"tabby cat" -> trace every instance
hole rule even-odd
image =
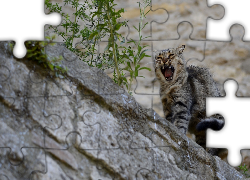
[[[197,144],[206,149],[206,129],[210,128],[214,130],[219,130],[223,128],[224,124],[224,119],[221,115],[217,114],[211,117],[206,117],[206,97],[213,97],[220,96],[220,93],[208,69],[194,66],[186,67],[186,63],[183,57],[183,52],[185,48],[185,44],[176,48],[171,48],[159,51],[155,57],[156,64],[155,69],[156,76],[160,83],[160,95],[163,106],[164,115],[166,119],[175,125],[181,133],[186,134],[188,131],[195,135]],[[209,153],[216,155],[219,153],[219,149],[211,149],[207,149]]]

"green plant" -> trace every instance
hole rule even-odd
[[[125,57],[127,60],[127,66],[123,69],[129,72],[129,83],[126,84],[128,91],[131,95],[131,87],[133,79],[134,78],[138,77],[142,77],[144,76],[139,76],[138,73],[141,70],[145,69],[151,71],[151,69],[147,67],[141,67],[140,64],[139,64],[144,57],[152,57],[148,55],[147,56],[146,51],[148,51],[148,49],[143,49],[149,46],[147,45],[142,46],[141,43],[144,39],[148,38],[149,37],[145,37],[143,38],[141,34],[142,31],[148,23],[143,24],[143,19],[147,17],[146,16],[150,10],[149,10],[146,12],[145,13],[146,8],[150,6],[151,0],[143,0],[143,4],[142,5],[139,1],[140,16],[140,20],[138,28],[134,26],[133,27],[135,28],[139,35],[139,40],[137,41],[131,39],[128,43],[133,43],[137,50],[137,52],[132,49],[130,45],[128,48],[125,48],[127,53],[126,55],[125,53]]]
[[[75,11],[72,16],[63,12],[62,7],[57,3],[54,4],[50,3],[50,0],[45,0],[45,5],[47,9],[51,12],[56,12],[62,15],[62,22],[58,27],[49,26],[49,29],[53,29],[53,31],[61,37],[62,37],[66,47],[73,52],[78,55],[80,59],[88,63],[89,66],[97,66],[95,63],[94,57],[97,53],[97,49],[96,49],[98,41],[99,41],[104,37],[106,32],[98,25],[102,20],[102,16],[98,14],[98,19],[93,20],[92,16],[96,12],[98,8],[98,4],[99,0],[85,0],[81,5],[78,0],[64,0],[64,6],[69,6]],[[79,45],[83,46],[82,50],[74,46],[74,39],[80,39]],[[80,29],[79,21],[84,24],[84,28]]]
[[[246,173],[248,170],[246,165],[244,163],[243,167],[242,165],[238,166],[239,170],[244,172],[242,172],[243,174],[244,175],[247,177],[250,177],[250,175]]]
[[[81,5],[78,0],[64,0],[64,6],[71,6],[74,12],[72,17],[62,12],[62,7],[58,3],[54,4],[50,3],[49,0],[45,0],[45,7],[51,12],[56,12],[61,14],[63,18],[61,25],[57,27],[50,26],[49,29],[53,29],[64,41],[67,48],[78,55],[80,59],[88,63],[88,65],[97,67],[103,70],[108,69],[113,69],[113,80],[120,86],[125,85],[130,93],[131,95],[131,85],[133,78],[138,77],[138,72],[143,69],[151,70],[145,67],[140,67],[139,62],[145,57],[150,57],[145,54],[145,46],[141,46],[141,41],[144,39],[141,35],[141,30],[146,26],[141,23],[146,14],[144,9],[150,4],[150,0],[144,0],[144,4],[146,1],[146,6],[141,8],[141,4],[139,3],[141,19],[139,26],[139,28],[134,27],[139,33],[139,40],[138,42],[131,40],[127,43],[135,43],[137,50],[137,54],[134,54],[132,49],[122,46],[125,42],[125,38],[118,32],[121,27],[127,25],[127,21],[120,22],[121,14],[124,13],[124,9],[116,10],[114,0],[85,0]],[[97,49],[97,45],[104,37],[108,37],[108,41],[103,53],[98,54]],[[83,51],[74,46],[73,42],[76,38],[80,39],[79,45],[83,46]],[[125,71],[130,72],[130,77],[129,82],[127,81]],[[85,25],[83,29],[80,29],[79,20],[81,20]],[[121,68],[121,65],[128,65],[128,68]],[[59,27],[64,30],[59,31]]]
[[[98,20],[100,16],[103,21],[98,23],[96,26],[97,30],[102,31],[104,31],[107,35],[108,33],[108,43],[105,49],[102,57],[102,61],[100,61],[100,66],[98,67],[102,67],[103,61],[106,65],[107,62],[109,68],[114,68],[113,78],[116,83],[120,86],[122,85],[125,78],[124,75],[125,75],[119,65],[124,64],[123,52],[119,51],[122,47],[118,45],[118,41],[122,42],[123,40],[123,43],[125,39],[120,33],[119,35],[118,31],[121,27],[122,26],[126,26],[126,21],[122,22],[119,22],[119,18],[121,18],[121,14],[122,12],[123,14],[124,10],[123,8],[117,11],[115,9],[116,4],[114,4],[114,0],[98,0],[97,2],[96,0],[97,6],[97,11],[92,14],[91,20],[93,21],[93,20],[96,16]],[[98,38],[98,31],[93,31],[95,32],[90,35],[93,35],[93,38],[97,36]]]
[[[62,56],[50,58],[47,55],[45,51],[45,47],[49,45],[51,45],[52,46],[56,44],[52,41],[57,37],[54,35],[50,37],[45,37],[46,39],[46,41],[27,41],[26,40],[25,45],[27,49],[27,52],[24,58],[30,60],[36,61],[41,64],[46,68],[48,68],[56,73],[56,76],[58,76],[58,73],[61,74],[65,73],[67,70],[67,68],[63,68],[61,65],[61,61],[63,58]],[[10,41],[9,46],[12,52],[13,51],[14,45],[14,43]]]

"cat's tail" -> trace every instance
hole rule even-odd
[[[211,128],[212,130],[216,130],[216,131],[220,130],[224,127],[225,121],[223,117],[219,114],[216,114],[212,116],[202,120],[197,124],[196,129],[199,131],[208,130],[206,129]]]

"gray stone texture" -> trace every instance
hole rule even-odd
[[[0,179],[113,179],[234,179],[240,179],[244,177],[225,162],[216,157],[212,157],[190,139],[180,134],[174,126],[163,119],[163,113],[159,93],[159,85],[155,81],[154,66],[152,58],[145,58],[140,65],[150,67],[153,71],[142,70],[140,75],[145,77],[134,80],[133,89],[133,97],[129,96],[124,90],[116,85],[108,76],[112,76],[111,71],[102,72],[96,68],[89,67],[84,63],[77,60],[77,56],[70,52],[61,44],[49,47],[46,51],[51,58],[62,54],[64,58],[63,65],[69,68],[68,74],[63,78],[56,78],[53,73],[49,72],[35,62],[15,59],[10,52],[7,43],[0,42],[0,49],[0,148]],[[182,0],[153,0],[153,10],[160,8],[168,9],[169,14],[165,10],[159,10],[154,13],[149,13],[144,22],[158,21],[156,22],[165,22],[170,14],[171,16],[167,23],[152,23],[152,33],[148,24],[141,35],[145,37],[151,34],[154,41],[146,41],[142,43],[149,46],[149,55],[154,55],[153,51],[186,44],[184,55],[185,59],[191,64],[208,67],[213,74],[215,80],[221,84],[228,78],[235,78],[240,86],[237,95],[244,96],[249,96],[250,89],[249,54],[249,43],[241,40],[244,31],[240,25],[234,26],[232,33],[235,37],[233,42],[206,41],[206,18],[211,15],[217,19],[223,16],[223,9],[219,6],[215,6],[211,9],[208,8],[205,0]],[[130,32],[128,38],[137,39],[138,35],[131,25],[139,26],[139,11],[137,1],[131,0],[116,0],[118,9],[122,7],[127,11],[122,18],[129,20]],[[249,166],[249,151],[245,150],[242,154],[244,162]],[[129,29],[124,28],[119,31],[126,37]],[[72,9],[67,6],[64,13],[72,13]],[[179,20],[185,20],[193,23],[184,22],[179,25]],[[105,46],[106,42],[100,44],[101,51]],[[50,35],[51,31],[45,30],[45,35]],[[62,4],[63,0],[52,0]],[[57,42],[63,42],[58,37]]]
[[[116,85],[108,76],[97,68],[90,67],[79,59],[61,44],[47,47],[46,51],[49,57],[63,56],[62,66],[69,68],[64,77],[57,78],[54,73],[47,70],[40,64],[30,60],[14,58],[8,49],[7,42],[0,42],[0,61],[1,69],[0,106],[0,128],[0,146],[5,148],[0,148],[0,173],[3,178],[16,179],[77,179],[242,179],[243,175],[218,157],[214,157],[206,153],[204,149],[197,145],[194,141],[179,133],[175,126],[159,116],[153,109],[143,107],[131,96],[121,88]]]

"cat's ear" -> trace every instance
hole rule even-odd
[[[185,48],[185,45],[182,45],[177,48],[179,54],[182,54]]]

